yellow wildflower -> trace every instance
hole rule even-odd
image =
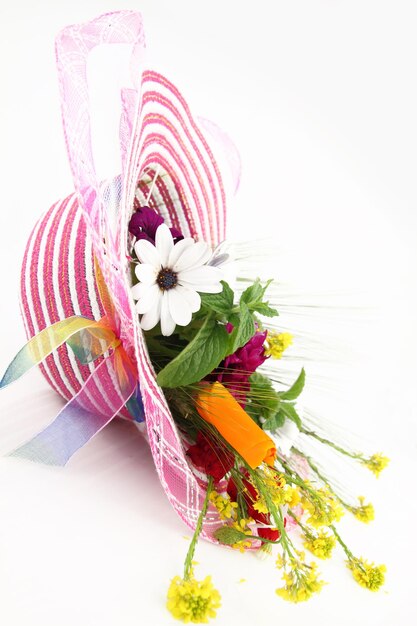
[[[232,523],[231,527],[242,532],[247,535],[252,535],[252,531],[248,527],[249,522],[250,523],[254,521],[250,518],[242,518],[239,520]],[[238,541],[231,546],[232,548],[237,549],[241,552],[244,552],[245,549],[249,548],[253,545],[250,540],[245,541],[244,539]]]
[[[302,507],[311,515],[306,522],[316,528],[323,526],[328,526],[335,521],[339,521],[344,513],[344,510],[338,501],[328,489],[325,488],[321,488],[316,491],[318,499],[312,499],[302,498]]]
[[[284,491],[284,495],[285,503],[288,504],[291,509],[295,507],[299,504],[301,498],[298,487],[293,487],[287,486]]]
[[[287,503],[291,509],[298,505],[301,499],[299,489],[298,487],[294,487],[287,484],[284,475],[267,466],[262,466],[262,476],[263,482],[268,491],[273,502],[278,507]],[[255,505],[255,509],[265,513],[269,512],[267,508],[264,510],[258,509]]]
[[[283,556],[284,555],[278,554],[276,560],[276,566],[278,569],[282,569],[285,567],[286,563],[286,558],[285,560]]]
[[[375,514],[373,505],[370,503],[364,504],[365,499],[360,495],[359,500],[360,505],[356,507],[353,507],[350,509],[356,518],[360,521],[365,523],[369,523],[370,521],[374,520]]]
[[[193,571],[191,569],[190,576],[185,580],[176,575],[172,580],[167,595],[167,608],[175,618],[186,623],[208,623],[208,619],[216,617],[216,611],[221,605],[221,598],[219,593],[213,586],[210,575],[202,581],[197,581],[194,577]]]
[[[297,551],[296,556],[291,557],[287,561],[286,556],[277,558],[277,567],[285,569],[282,578],[285,583],[283,587],[276,589],[276,594],[288,601],[296,603],[308,600],[314,593],[318,593],[324,585],[324,581],[318,579],[317,565],[314,563],[308,564],[304,562],[304,553]]]
[[[254,504],[253,503],[253,508],[260,513],[268,514],[269,510],[263,498],[258,498]]]
[[[376,566],[372,563],[367,562],[364,558],[354,558],[347,561],[347,566],[352,572],[354,579],[362,586],[372,591],[377,591],[385,582],[386,565],[382,565]]]
[[[293,342],[293,336],[289,333],[285,332],[281,333],[274,333],[268,332],[267,339],[267,346],[265,350],[265,354],[272,357],[274,359],[281,359],[283,353]]]
[[[219,513],[221,519],[225,520],[235,518],[238,505],[236,502],[232,502],[229,496],[224,497],[213,490],[210,494],[209,498]]]
[[[389,463],[389,459],[380,453],[376,453],[367,459],[362,459],[362,463],[375,474],[377,478],[382,471]]]
[[[334,536],[329,536],[326,532],[321,530],[317,535],[310,533],[306,534],[304,544],[305,547],[317,557],[321,559],[326,559],[331,557],[332,551],[335,545],[336,540]]]

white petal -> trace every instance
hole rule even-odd
[[[199,266],[203,265],[208,261],[211,256],[211,250],[207,243],[203,242],[197,242],[192,246],[188,247],[181,255],[173,268],[174,271],[179,272]]]
[[[172,249],[174,247],[173,238],[169,229],[166,224],[161,224],[157,229],[156,233],[155,240],[156,247],[159,253],[161,261],[163,267],[167,267],[168,261],[169,256]]]
[[[135,273],[138,280],[146,285],[150,286],[155,284],[158,275],[159,269],[156,269],[153,265],[149,265],[146,263],[139,263],[135,268]]]
[[[175,323],[181,326],[186,326],[190,323],[192,316],[191,309],[186,299],[182,298],[180,292],[175,288],[167,291],[168,299],[169,311],[171,316]]]
[[[157,300],[153,304],[152,308],[146,313],[142,315],[140,323],[143,330],[149,330],[155,327],[158,323],[160,319],[161,312],[162,294],[159,292]]]
[[[217,246],[213,252],[212,258],[208,261],[207,265],[216,267],[220,267],[230,262],[232,259],[231,255],[229,251],[230,246],[227,241],[221,241]]]
[[[135,266],[135,273],[139,281],[146,284],[150,286],[156,282],[157,275],[159,270],[157,270],[154,266],[147,264],[139,264]]]
[[[175,288],[176,292],[177,290],[183,299],[184,298],[188,303],[190,307],[192,313],[196,312],[200,309],[201,305],[201,298],[199,294],[193,289],[184,287],[178,284]]]
[[[185,249],[194,244],[195,242],[193,238],[188,237],[183,239],[176,243],[170,253],[168,261],[168,267],[172,268],[178,259]]]
[[[180,284],[184,287],[189,290],[197,290],[201,293],[220,293],[224,287],[219,283],[199,283],[198,287],[195,283],[191,283],[182,280]]]
[[[131,287],[131,293],[134,300],[138,300],[142,297],[145,292],[149,287],[150,286],[143,283],[139,283]]]
[[[231,256],[230,255],[226,253],[222,253],[222,254],[215,255],[209,260],[207,264],[210,266],[215,267],[221,267],[226,264],[231,260]]]
[[[151,265],[159,269],[161,265],[161,259],[158,251],[155,246],[146,240],[142,239],[142,240],[137,241],[134,247],[137,256],[139,260],[143,263]]]
[[[178,272],[178,282],[186,286],[190,286],[197,291],[201,292],[203,291],[207,291],[206,287],[210,285],[210,289],[214,289],[214,291],[210,290],[209,293],[217,293],[222,291],[222,285],[219,283],[222,278],[222,272],[216,268],[209,266],[204,266],[200,267]]]
[[[148,312],[152,308],[154,304],[159,298],[161,293],[158,285],[155,284],[148,287],[142,295],[136,305],[136,311],[140,314],[144,314]]]
[[[169,309],[168,296],[168,292],[164,292],[162,295],[161,312],[160,316],[161,318],[161,329],[162,335],[166,336],[170,336],[174,331],[176,325],[170,313]]]

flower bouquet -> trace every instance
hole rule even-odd
[[[58,35],[56,44],[64,129],[76,193],[53,205],[34,228],[24,256],[21,285],[22,312],[29,341],[10,364],[0,384],[4,388],[37,363],[51,386],[68,401],[52,424],[10,454],[49,464],[63,465],[114,417],[132,419],[147,437],[162,486],[173,508],[194,532],[185,560],[183,574],[172,579],[168,592],[167,607],[173,616],[185,622],[206,622],[220,606],[220,595],[208,577],[200,582],[195,576],[194,555],[198,537],[236,549],[266,555],[277,549],[276,563],[284,581],[275,593],[292,602],[305,601],[324,586],[315,562],[306,557],[306,550],[319,559],[328,559],[338,544],[357,583],[375,592],[384,583],[384,566],[377,566],[351,552],[335,525],[347,510],[363,523],[374,519],[373,507],[363,499],[347,499],[329,477],[330,473],[305,447],[309,440],[359,462],[378,476],[388,461],[382,454],[363,455],[330,438],[303,416],[297,403],[306,382],[303,368],[289,385],[283,384],[276,365],[294,340],[291,334],[281,329],[270,280],[238,275],[236,280],[227,279],[234,258],[225,241],[227,207],[240,179],[239,157],[230,139],[213,123],[194,117],[181,93],[164,75],[144,69],[144,36],[141,15],[133,11],[105,14],[89,23],[67,27]],[[131,44],[132,87],[123,90],[120,123],[121,173],[108,180],[99,180],[94,166],[86,64],[90,51],[100,44]]]

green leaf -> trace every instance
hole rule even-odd
[[[259,279],[255,279],[257,280],[242,293],[240,301],[246,303],[251,313],[255,311],[267,317],[274,317],[278,315],[278,311],[274,308],[269,306],[269,302],[262,302],[266,291],[272,280],[267,281],[263,287]]]
[[[244,302],[248,305],[261,300],[263,295],[264,291],[258,277],[255,282],[246,289],[241,295],[240,302]]]
[[[227,545],[232,545],[236,543],[246,536],[243,532],[229,526],[223,526],[214,531],[213,536],[221,543]]]
[[[293,404],[287,402],[283,402],[280,407],[280,410],[284,413],[287,418],[292,420],[297,426],[300,431],[302,428],[302,423],[300,418]]]
[[[188,385],[199,381],[215,369],[226,355],[229,339],[229,335],[226,330],[225,326],[218,324],[216,320],[209,316],[193,339],[182,352],[160,371],[157,377],[158,384],[162,387],[173,388]]]
[[[239,316],[237,320],[233,316],[234,322],[238,321],[229,337],[229,348],[227,354],[231,354],[248,342],[255,333],[255,326],[253,318],[245,302],[240,301],[239,310]]]
[[[215,294],[201,294],[202,307],[203,306],[210,309],[218,313],[224,314],[228,314],[233,307],[234,301],[234,293],[226,281],[221,281],[223,288],[222,292]]]
[[[252,309],[260,314],[265,316],[268,317],[274,317],[279,315],[279,314],[278,310],[274,308],[269,306],[270,305],[264,302],[260,302],[253,305],[252,304]]]
[[[283,392],[279,392],[279,397],[283,400],[295,400],[301,393],[304,387],[305,381],[305,371],[303,367],[301,372],[297,379],[294,383],[288,390]]]
[[[278,409],[280,401],[278,394],[275,390],[270,379],[255,371],[249,378],[250,386],[250,392],[249,396],[259,408],[259,411],[262,416],[266,418],[271,417]]]
[[[276,414],[265,421],[262,426],[263,430],[275,431],[276,429],[281,427],[284,423],[286,419],[285,415],[282,411],[278,411]]]

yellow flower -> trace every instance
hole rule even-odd
[[[377,591],[385,582],[386,565],[382,565],[376,566],[372,563],[367,562],[364,558],[354,558],[347,561],[347,566],[352,572],[354,579],[362,586],[372,591]]]
[[[252,535],[252,531],[248,527],[249,522],[250,523],[254,521],[250,518],[243,518],[238,521],[233,522],[231,526],[233,528],[248,535]],[[235,543],[231,547],[239,550],[243,553],[246,548],[250,548],[252,545],[251,541],[242,539]]]
[[[315,593],[320,592],[325,582],[318,579],[317,565],[314,563],[308,564],[304,562],[304,553],[297,551],[296,556],[288,558],[279,556],[277,560],[277,567],[285,569],[282,578],[285,583],[283,587],[276,589],[276,594],[288,601],[296,603],[307,600]]]
[[[284,491],[284,495],[285,503],[288,504],[291,509],[297,506],[299,503],[301,499],[299,491],[299,488],[287,486]]]
[[[268,514],[269,510],[263,498],[258,498],[254,504],[253,503],[253,508],[260,513]]]
[[[207,623],[209,618],[214,618],[216,615],[216,611],[221,605],[221,598],[219,593],[213,586],[210,575],[202,581],[197,581],[194,577],[193,571],[191,569],[190,576],[185,580],[176,575],[172,580],[167,595],[167,608],[175,618],[186,623]]]
[[[281,359],[283,353],[293,342],[293,336],[289,333],[285,332],[281,333],[274,333],[268,332],[267,339],[267,346],[265,350],[265,354],[272,357],[274,359]]]
[[[236,502],[232,502],[229,496],[224,497],[214,491],[213,490],[210,494],[209,498],[219,513],[221,519],[225,520],[235,518],[236,512],[238,505]]]
[[[272,468],[263,464],[260,469],[264,485],[267,489],[274,504],[278,507],[282,505],[288,504],[290,508],[293,508],[299,504],[301,498],[300,495],[299,488],[287,485],[286,483],[285,476]],[[263,510],[259,509],[255,506],[256,510],[267,513],[269,509]]]
[[[364,497],[360,496],[359,498],[360,505],[357,507],[353,507],[350,509],[356,518],[360,521],[365,523],[369,523],[370,521],[374,520],[375,514],[373,505],[371,503],[367,504],[364,504]]]
[[[319,531],[317,535],[310,533],[306,534],[304,544],[305,547],[310,551],[317,557],[322,559],[326,559],[331,557],[332,551],[335,545],[336,541],[335,536],[330,536],[324,531]]]
[[[302,498],[302,507],[311,515],[306,522],[316,528],[323,526],[328,526],[335,521],[339,521],[344,513],[344,510],[338,501],[327,488],[319,488],[316,492],[318,499],[313,499]]]
[[[380,453],[376,453],[367,459],[362,459],[362,463],[375,474],[377,478],[381,472],[389,463],[389,459]]]

